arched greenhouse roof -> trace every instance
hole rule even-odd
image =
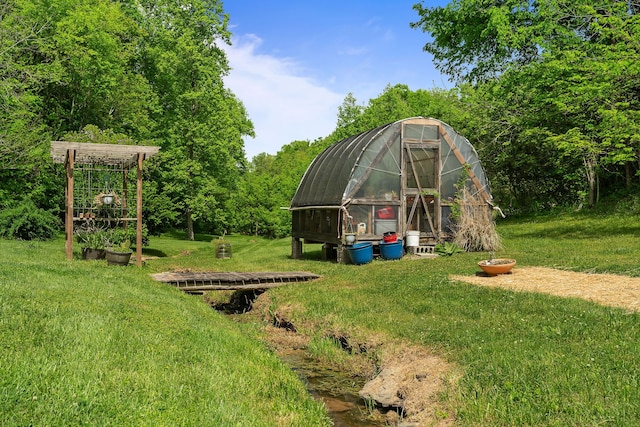
[[[469,141],[444,122],[431,118],[415,117],[389,123],[342,140],[330,146],[317,156],[308,168],[301,181],[291,204],[291,209],[310,207],[340,207],[348,204],[366,180],[378,180],[385,179],[398,188],[402,185],[403,161],[403,148],[405,144],[417,143],[439,145],[440,159],[439,177],[441,196],[452,197],[455,192],[455,185],[465,168],[479,193],[481,193],[487,202],[492,202],[488,182],[476,151]]]

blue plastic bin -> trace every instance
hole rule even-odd
[[[388,243],[380,240],[379,245],[380,255],[383,259],[388,260],[396,260],[402,258],[403,254],[403,247],[402,240],[396,240],[398,241]]]
[[[371,262],[373,258],[373,246],[371,242],[360,242],[348,247],[348,252],[352,262],[357,265],[364,264]]]

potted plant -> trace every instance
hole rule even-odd
[[[106,232],[96,227],[84,227],[75,231],[76,238],[82,250],[82,258],[86,260],[90,260],[105,259],[105,246],[107,238]]]
[[[110,230],[105,253],[108,265],[128,265],[132,254],[130,234],[125,229],[115,228]]]

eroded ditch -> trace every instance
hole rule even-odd
[[[269,311],[269,297],[261,290],[210,293],[204,298],[214,309],[224,312],[239,322],[259,320],[264,325],[264,335],[268,345],[281,360],[300,377],[313,397],[323,402],[335,426],[349,427],[394,425],[399,426],[437,425],[444,426],[453,425],[453,418],[440,402],[438,396],[444,389],[457,381],[452,369],[444,360],[421,348],[405,346],[396,343],[358,342],[347,334],[325,331],[322,338],[331,341],[346,354],[347,365],[336,366],[336,362],[322,357],[311,357],[309,350],[310,337],[299,332],[297,326],[287,317],[286,313]]]

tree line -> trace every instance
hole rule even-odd
[[[192,0],[186,3],[167,0],[5,0],[0,7],[0,158],[3,166],[0,178],[0,205],[5,216],[19,217],[25,206],[32,204],[54,216],[62,210],[64,182],[61,169],[53,166],[48,157],[49,141],[78,138],[90,141],[99,134],[121,135],[138,143],[162,146],[162,150],[145,173],[145,217],[150,229],[158,231],[176,227],[184,228],[191,239],[199,227],[213,232],[229,227],[229,205],[246,165],[242,137],[253,134],[253,126],[242,103],[222,82],[230,70],[222,45],[231,42],[227,16],[218,0]]]
[[[100,134],[163,147],[145,171],[144,218],[151,232],[183,228],[192,239],[195,232],[221,233],[238,232],[274,237],[288,236],[291,217],[286,209],[308,164],[326,147],[346,137],[389,122],[413,116],[434,117],[450,124],[474,144],[486,168],[497,203],[508,212],[530,212],[558,205],[595,206],[602,197],[636,188],[640,166],[639,106],[640,96],[640,3],[635,0],[495,0],[460,0],[439,8],[415,4],[416,21],[408,24],[431,37],[423,49],[433,55],[438,69],[456,83],[453,89],[412,90],[405,85],[386,86],[378,97],[361,104],[349,93],[336,113],[336,130],[320,139],[288,142],[276,155],[261,154],[249,161],[244,156],[243,137],[253,135],[253,126],[241,101],[223,83],[223,77],[231,72],[221,45],[229,42],[228,18],[218,0],[197,0],[182,4],[171,1],[47,0],[6,0],[0,7],[0,156],[0,234],[14,235],[16,217],[24,219],[32,212],[43,213],[31,222],[50,224],[42,218],[59,217],[63,207],[64,173],[48,159],[49,140],[71,138],[88,141]]]

